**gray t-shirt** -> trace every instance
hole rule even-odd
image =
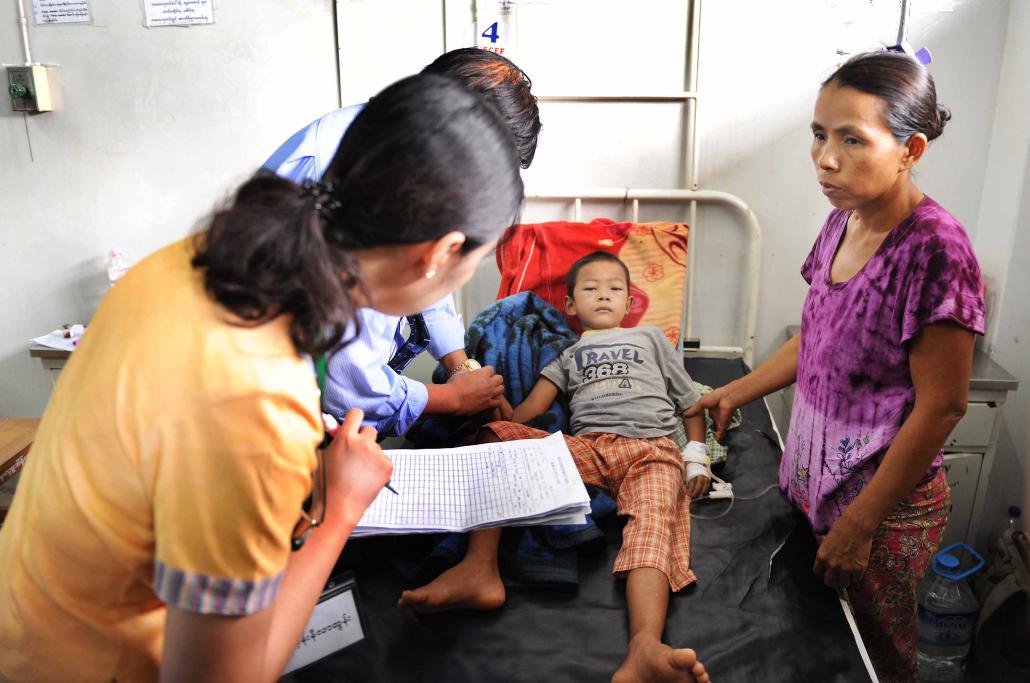
[[[655,327],[620,328],[587,334],[541,371],[542,376],[554,383],[569,398],[571,413],[571,430],[574,435],[591,432],[613,433],[632,438],[653,438],[673,434],[682,413],[700,398],[683,366],[682,358],[659,329]]]

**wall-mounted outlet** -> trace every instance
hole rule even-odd
[[[10,96],[13,110],[34,113],[52,111],[53,107],[47,67],[42,65],[29,65],[25,66],[7,66],[8,86],[8,92]]]

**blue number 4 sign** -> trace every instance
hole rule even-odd
[[[486,29],[481,35],[483,37],[489,38],[492,43],[496,43],[499,37],[498,28],[498,22],[494,22],[491,26]]]

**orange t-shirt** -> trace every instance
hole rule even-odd
[[[238,615],[255,612],[273,603],[290,554],[290,535],[310,488],[316,448],[322,434],[317,385],[310,362],[298,354],[288,336],[289,321],[282,317],[254,328],[230,324],[230,314],[205,294],[201,273],[190,266],[190,242],[183,239],[140,262],[108,292],[82,340],[62,372],[42,420],[0,539],[0,681],[155,680],[162,650],[166,604],[203,613]]]

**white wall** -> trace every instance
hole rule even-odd
[[[373,0],[338,0],[337,5],[337,21],[339,37],[340,85],[341,99],[345,105],[366,101],[377,92],[396,80],[417,72],[445,51],[442,0],[391,0],[387,3]],[[452,7],[461,3],[451,2]]]
[[[996,111],[980,212],[980,228],[975,245],[989,288],[995,290],[988,341],[993,358],[1020,380],[1020,388],[1009,400],[1004,409],[1002,427],[981,535],[993,538],[1007,522],[1006,511],[1009,505],[1019,505],[1030,516],[1030,397],[1030,272],[1027,268],[1027,256],[1030,252],[1030,126],[1030,90],[1026,86],[1030,65],[1030,3],[1013,1],[1008,24]],[[1030,526],[1024,518],[1023,529],[1030,530]]]
[[[710,0],[702,4],[699,124],[700,187],[737,194],[757,212],[765,234],[757,347],[760,361],[780,344],[786,324],[798,322],[805,288],[798,271],[830,207],[816,185],[809,157],[811,111],[819,84],[848,54],[894,42],[898,30],[897,0],[813,0],[784,4],[756,0]],[[537,1],[519,4],[517,62],[530,74],[539,93],[601,93],[681,90],[685,84],[686,2],[594,0]],[[931,47],[940,98],[955,114],[943,137],[933,144],[917,175],[921,187],[948,207],[975,236],[986,157],[990,144],[1008,3],[991,0],[920,0],[909,24],[912,44]],[[678,104],[594,104],[543,102],[540,109],[544,126],[535,163],[524,175],[528,187],[684,187],[686,180],[682,152],[683,108]],[[726,208],[701,209],[695,230],[697,254],[695,331],[707,345],[740,344],[742,307],[743,231],[738,218]],[[476,292],[470,297],[473,310],[492,300],[497,279],[492,267],[484,266]],[[570,217],[567,206],[529,205],[523,217],[528,221]],[[628,216],[619,204],[585,204],[583,218]],[[685,219],[682,207],[642,208],[642,218]]]
[[[898,3],[808,2],[787,21],[783,21],[782,4],[734,0],[704,3],[701,89],[706,96],[703,114],[703,176],[706,186],[735,192],[749,202],[761,218],[766,235],[763,265],[763,302],[758,328],[760,353],[768,353],[780,344],[783,324],[800,320],[800,305],[807,287],[797,273],[830,207],[818,190],[809,156],[811,113],[819,83],[845,58],[836,51],[852,53],[895,41]],[[917,47],[928,46],[935,57],[931,67],[941,101],[952,108],[954,118],[918,168],[917,181],[923,190],[943,203],[975,235],[981,185],[992,124],[1007,9],[1003,2],[931,2],[916,2],[910,26],[910,42]]]
[[[94,26],[32,27],[35,58],[57,63],[58,111],[26,119],[35,159],[29,157],[25,120],[0,106],[0,244],[5,255],[0,284],[7,296],[0,333],[0,415],[39,415],[48,389],[39,363],[28,359],[25,341],[60,324],[88,319],[103,288],[103,253],[118,244],[134,259],[183,234],[294,129],[337,105],[331,0],[267,3],[220,0],[214,27],[143,29],[138,3],[93,0]],[[818,84],[846,53],[894,40],[897,0],[808,0],[788,4],[754,0],[707,0],[702,15],[700,134],[701,188],[735,192],[755,209],[766,231],[757,347],[762,358],[776,348],[785,326],[798,320],[805,286],[796,273],[829,207],[816,189],[808,155],[808,123]],[[519,0],[517,61],[528,71],[539,93],[680,90],[685,84],[686,3],[666,0]],[[920,185],[954,212],[974,236],[984,230],[981,195],[994,122],[1009,2],[990,0],[919,0],[912,18],[912,44],[931,47],[941,100],[953,108],[954,118],[919,168]],[[685,180],[681,155],[683,110],[680,104],[577,104],[542,102],[544,128],[536,162],[525,174],[527,185],[682,187]],[[418,70],[443,50],[469,42],[470,2],[339,0],[340,87],[345,105],[366,98],[396,78]],[[743,241],[732,213],[703,208],[698,221],[698,328],[706,344],[737,342]],[[13,6],[0,23],[0,61],[20,62]],[[479,281],[468,293],[474,310],[494,297],[497,272],[485,263]],[[562,206],[531,206],[526,221],[569,216]],[[621,217],[621,206],[587,206],[584,215]],[[643,208],[642,218],[683,218],[683,212]]]
[[[758,361],[764,359],[784,341],[784,326],[799,323],[801,307],[807,287],[798,272],[830,208],[817,186],[809,154],[811,135],[808,129],[818,86],[849,54],[893,43],[897,36],[898,2],[812,1],[792,4],[790,20],[784,21],[781,4],[747,0],[706,1],[702,17],[701,111],[703,187],[726,190],[744,198],[758,214],[765,232],[761,305],[757,330]],[[991,138],[1008,7],[1007,2],[917,0],[910,22],[910,44],[931,49],[934,59],[930,66],[941,101],[952,109],[953,118],[917,169],[916,183],[958,217],[972,237],[976,235],[984,171]],[[725,211],[710,210],[699,215],[699,253],[712,255],[699,260],[699,299],[712,303],[703,310],[698,327],[702,337],[717,344],[731,342],[724,320],[712,319],[723,305],[734,306],[743,300],[733,280],[740,271],[741,239],[729,226]],[[785,414],[779,397],[772,397],[771,406],[776,414]]]
[[[898,0],[805,0],[787,4],[756,0],[707,0],[702,11],[699,120],[701,188],[730,191],[747,201],[760,217],[765,234],[757,347],[760,361],[782,343],[785,325],[798,322],[806,286],[797,273],[830,207],[817,188],[809,156],[811,111],[819,84],[848,54],[893,43],[897,34]],[[916,0],[910,22],[910,43],[929,47],[935,57],[931,68],[941,101],[950,107],[954,117],[917,170],[918,185],[956,215],[973,238],[991,288],[998,291],[994,319],[1001,320],[995,358],[1023,381],[1024,388],[1007,409],[985,528],[996,528],[1008,503],[1023,501],[1029,515],[1026,455],[1030,450],[1030,357],[1021,346],[1029,343],[1030,273],[1015,266],[1018,254],[1030,253],[1030,199],[1025,188],[1027,122],[1026,55],[1030,34],[1025,25],[1030,3],[1012,3],[995,0]],[[686,2],[655,0],[521,0],[518,4],[519,43],[512,58],[532,76],[537,93],[601,93],[681,90],[685,85]],[[542,102],[543,129],[534,166],[523,174],[529,187],[684,187],[683,108],[678,104],[581,104]],[[394,78],[419,69],[441,48],[442,17],[436,0],[408,0],[388,8],[359,0],[341,2],[341,84],[345,103],[363,99]],[[706,344],[739,344],[743,242],[737,218],[725,209],[701,210],[697,227],[697,309],[695,330]],[[471,313],[493,300],[498,280],[495,265],[485,262],[465,295]],[[447,2],[447,33],[469,45],[468,8]],[[522,217],[528,222],[572,217],[568,206],[549,203],[528,205]],[[586,203],[583,216],[627,217],[625,206]],[[684,219],[681,209],[643,207],[642,219]],[[413,371],[427,377],[433,364],[424,359]]]
[[[0,289],[3,295],[0,335],[0,416],[35,416],[41,414],[50,388],[38,361],[28,357],[26,341],[66,323],[88,321],[104,290],[104,257],[109,247],[120,246],[132,261],[188,233],[198,219],[254,169],[294,130],[338,105],[332,0],[256,3],[245,0],[218,0],[214,26],[143,28],[141,3],[118,0],[92,0],[93,25],[30,26],[33,58],[55,64],[57,111],[27,117],[11,112],[5,98],[0,107]],[[0,2],[0,62],[23,63],[14,2]]]

